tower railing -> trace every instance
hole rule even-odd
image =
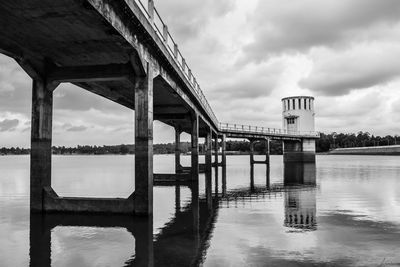
[[[320,133],[315,131],[292,131],[283,129],[263,127],[247,125],[236,124],[224,123],[220,123],[219,126],[220,131],[225,132],[248,133],[248,134],[271,135],[280,135],[285,136],[283,135],[295,136],[319,138],[320,137]]]
[[[209,117],[213,120],[215,124],[219,124],[217,118],[199,85],[189,66],[186,61],[178,47],[178,45],[173,38],[169,31],[167,26],[162,19],[158,11],[154,5],[154,0],[134,0],[138,5],[140,9],[147,19],[152,26],[156,33],[161,39],[163,41],[163,45],[172,57],[177,65],[184,75],[187,81],[192,87],[199,101],[204,108]]]

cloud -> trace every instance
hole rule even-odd
[[[396,0],[376,1],[378,0],[349,0],[345,1],[327,0],[323,1],[307,0],[300,0],[296,1],[286,0],[280,1],[266,0],[258,1],[258,5],[256,14],[248,19],[250,24],[254,26],[254,40],[248,43],[243,49],[244,56],[241,61],[250,62],[250,61],[259,62],[269,59],[273,55],[284,53],[304,53],[315,47],[330,47],[345,46],[354,41],[364,38],[365,32],[379,24],[385,24],[390,25],[400,21],[400,2]]]
[[[8,119],[4,119],[6,120],[0,121],[0,132],[10,131],[14,131],[18,125],[19,124],[19,120],[18,119],[14,119],[10,120]]]
[[[160,1],[156,2],[156,7],[159,11],[164,21],[168,26],[173,35],[179,42],[183,42],[189,39],[194,38],[203,30],[204,30],[209,22],[215,17],[221,17],[225,15],[234,8],[235,1],[229,0],[220,0],[216,1],[212,0],[205,0],[201,1],[193,0],[170,0],[168,1]]]
[[[67,131],[72,132],[81,132],[86,130],[88,128],[86,127],[82,125],[83,126],[74,126],[67,129]]]
[[[399,77],[400,73],[400,62],[395,55],[400,55],[400,44],[375,43],[371,44],[357,45],[346,51],[335,51],[323,49],[318,49],[310,54],[314,62],[314,66],[309,76],[299,81],[299,85],[304,88],[307,88],[319,95],[328,95],[335,96],[348,94],[352,89],[364,89],[379,85],[385,84]]]

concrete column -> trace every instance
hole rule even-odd
[[[135,204],[134,206],[136,214],[149,215],[153,213],[153,75],[151,66],[148,64],[146,77],[137,77],[135,87],[135,200],[134,198]]]
[[[193,114],[192,119],[192,124],[191,145],[191,171],[192,179],[197,181],[199,177],[199,119],[198,114]]]
[[[210,128],[207,133],[205,143],[206,141],[205,147],[206,151],[205,152],[205,158],[206,172],[212,172],[212,133]]]
[[[287,140],[283,142],[283,148],[284,162],[308,162],[312,163],[315,162],[315,140],[311,139],[305,139],[303,140],[293,141]]]
[[[58,84],[53,84],[40,80],[33,80],[32,99],[31,137],[30,177],[30,203],[31,211],[36,212],[40,212],[44,211],[43,201],[44,195],[44,187],[51,187],[51,162],[52,154],[51,150],[52,142],[52,119],[53,97],[53,91]]]
[[[182,167],[180,161],[180,153],[181,155],[180,142],[181,130],[177,127],[175,127],[175,173],[181,173],[182,171]]]
[[[224,135],[226,134],[222,135],[222,166],[226,167],[226,135]]]
[[[222,195],[225,196],[226,194],[227,189],[226,172],[227,165],[226,162],[226,135],[222,135],[222,142],[221,146],[222,154]]]
[[[254,189],[254,147],[255,141],[250,140],[250,185],[251,189]]]
[[[209,209],[212,209],[212,133],[211,128],[207,130],[206,138],[205,142],[206,140],[205,163],[206,168],[205,171],[205,188],[206,198],[207,204]]]
[[[270,139],[267,139],[266,144],[266,185],[269,189],[270,183]]]
[[[191,203],[192,213],[193,223],[192,225],[193,229],[193,233],[195,237],[199,235],[200,214],[199,199],[199,181],[197,180],[194,181],[193,180],[190,188],[191,190]]]
[[[214,157],[215,157],[215,192],[215,196],[218,197],[219,185],[219,161],[218,154],[219,146],[218,139],[219,141],[218,135],[216,132],[214,142],[215,142],[214,146],[215,150],[214,153],[215,153]]]

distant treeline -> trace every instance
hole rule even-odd
[[[321,133],[321,138],[316,143],[316,148],[317,152],[325,152],[335,148],[357,147],[380,146],[400,144],[399,136],[392,136],[388,135],[384,137],[371,135],[367,132],[359,132],[356,134],[341,134],[335,133],[327,134]],[[71,155],[75,154],[90,155],[121,154],[134,154],[135,146],[122,144],[123,145],[99,146],[79,145],[75,147],[55,146],[52,147],[53,154],[62,155]],[[250,144],[249,141],[226,141],[226,151],[249,152],[250,148]],[[166,144],[154,144],[153,148],[154,154],[172,154],[175,150],[175,143],[168,143]],[[30,149],[16,147],[6,148],[0,148],[0,155],[26,155],[30,153]],[[282,154],[282,142],[278,141],[270,141],[270,153],[275,155]],[[182,154],[190,152],[191,146],[189,142],[182,142],[180,146]],[[261,152],[265,150],[265,142],[255,144],[255,152]],[[204,144],[199,146],[200,153],[204,152]]]
[[[72,155],[76,154],[85,155],[95,155],[118,154],[134,154],[135,149],[135,145],[131,144],[129,145],[121,144],[123,145],[101,146],[79,145],[75,147],[55,146],[52,147],[52,153],[56,155]],[[250,143],[247,141],[227,141],[226,147],[228,151],[248,152],[250,148]],[[171,154],[175,152],[175,143],[168,143],[166,144],[154,144],[153,148],[154,154]],[[30,154],[30,149],[20,148],[6,148],[4,147],[0,149],[0,155],[25,155]],[[181,153],[186,153],[190,152],[191,146],[190,142],[182,142],[180,145]],[[282,153],[282,146],[279,144],[274,145],[274,142],[271,142],[271,151],[276,154]],[[258,144],[254,147],[256,151],[261,151],[266,148],[264,144]],[[204,145],[200,143],[199,150],[201,154],[205,151]]]
[[[332,149],[338,148],[359,147],[384,146],[400,144],[399,136],[397,135],[393,136],[389,135],[383,137],[371,135],[370,133],[361,131],[355,134],[351,133],[346,134],[334,132],[330,134],[325,134],[321,133],[321,138],[317,141],[316,146],[317,152],[326,152]]]

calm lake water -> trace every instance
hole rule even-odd
[[[388,156],[329,156],[319,155],[315,166],[283,166],[282,156],[271,156],[270,187],[266,187],[265,166],[259,165],[255,168],[254,186],[250,185],[249,156],[229,156],[227,162],[226,187],[222,181],[221,168],[218,177],[218,186],[215,188],[215,174],[213,170],[212,201],[207,202],[205,198],[205,175],[201,174],[199,187],[200,201],[193,197],[197,191],[196,186],[166,186],[154,188],[154,215],[152,219],[110,216],[91,216],[61,215],[29,216],[29,156],[0,156],[0,266],[141,266],[145,265],[166,266],[400,266],[400,158]],[[53,187],[60,196],[128,197],[134,190],[134,160],[132,156],[53,156]],[[172,173],[174,168],[174,156],[155,156],[154,173]],[[190,165],[190,157],[182,156],[182,164]]]

